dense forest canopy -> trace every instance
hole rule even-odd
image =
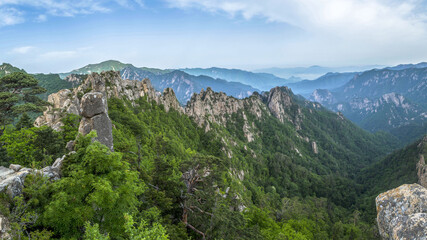
[[[44,92],[36,78],[24,73],[16,73],[0,78],[0,99],[3,103],[0,108],[0,164],[7,167],[12,164],[39,169],[51,165],[56,159],[65,156],[61,179],[52,182],[39,173],[26,176],[22,195],[11,198],[2,192],[0,214],[10,219],[11,235],[14,239],[379,239],[374,219],[373,198],[380,192],[402,183],[414,180],[415,167],[400,168],[399,158],[414,160],[415,145],[384,158],[397,147],[396,140],[385,133],[370,134],[336,114],[321,108],[310,107],[307,103],[290,93],[295,105],[287,110],[292,116],[301,110],[304,117],[299,130],[289,121],[282,122],[272,115],[265,114],[258,118],[245,108],[229,116],[225,125],[212,123],[210,132],[195,123],[190,117],[173,109],[166,111],[164,106],[144,96],[134,101],[113,97],[108,100],[108,113],[113,125],[114,152],[94,139],[96,131],[84,136],[78,134],[80,116],[69,114],[62,119],[63,125],[58,133],[48,126],[33,128],[31,116],[22,113],[42,110],[44,102],[34,95]],[[248,142],[242,129],[245,121],[249,121],[258,131],[254,141]],[[312,143],[303,139],[299,134],[310,137],[319,147],[314,152]],[[73,152],[66,148],[67,143],[77,137]],[[381,168],[406,177],[397,177],[379,172]]]

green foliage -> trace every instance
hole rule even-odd
[[[418,182],[417,171],[416,166],[419,160],[419,157],[422,153],[427,158],[427,144],[423,138],[402,149],[395,151],[379,161],[368,167],[362,170],[358,178],[358,180],[364,188],[358,200],[358,206],[366,213],[363,220],[372,221],[376,217],[375,198],[378,194],[397,187],[403,184],[409,184]]]
[[[61,126],[61,132],[63,140],[67,143],[68,142],[72,140],[75,140],[77,135],[81,117],[79,115],[71,114],[67,114],[66,116],[61,119],[61,121],[63,124],[63,126]]]
[[[23,128],[29,128],[33,127],[33,122],[31,118],[29,117],[27,113],[23,113],[21,117],[17,123],[16,125],[16,129],[19,130]]]
[[[65,152],[65,144],[59,133],[54,131],[50,127],[44,126],[39,128],[34,127],[30,128],[22,128],[19,130],[12,128],[7,128],[0,138],[0,142],[3,142],[8,156],[11,158],[9,162],[28,167],[44,167],[53,163],[53,160],[62,156]]]
[[[67,159],[68,165],[63,173],[65,175],[58,181],[53,183],[53,187],[55,191],[52,195],[52,200],[46,207],[46,211],[43,213],[42,222],[45,226],[49,226],[62,236],[67,237],[77,237],[81,234],[80,230],[84,225],[87,220],[98,224],[102,230],[109,232],[112,237],[120,236],[124,230],[123,228],[125,220],[123,216],[124,212],[131,212],[135,211],[138,204],[137,196],[142,193],[144,188],[142,183],[138,180],[137,173],[129,169],[129,165],[125,162],[121,160],[122,157],[120,153],[110,152],[108,148],[96,141],[92,143],[90,139],[96,136],[94,132],[86,136],[79,139],[77,146],[77,153],[69,156]]]
[[[91,225],[90,222],[86,222],[84,226],[85,230],[85,233],[83,237],[84,240],[109,240],[110,238],[108,234],[101,234],[99,229],[99,225],[97,224],[95,224]]]
[[[33,77],[25,73],[20,72],[16,72],[0,78],[0,126],[4,126],[9,123],[11,123],[16,116],[22,113],[27,112],[41,112],[46,104],[47,103],[39,99],[36,95],[45,92],[46,90],[38,85],[38,81]]]
[[[146,221],[142,219],[139,224],[134,222],[133,218],[130,214],[125,214],[125,220],[126,218],[125,227],[125,231],[128,236],[128,240],[165,240],[169,239],[165,229],[162,225],[158,223],[154,223],[151,227],[149,227],[147,222]]]
[[[39,97],[45,100],[47,100],[48,95],[58,92],[60,90],[64,89],[68,89],[72,87],[72,83],[62,79],[60,77],[58,74],[34,74],[36,75],[32,75],[37,79],[40,86],[46,89],[46,93],[39,94]]]

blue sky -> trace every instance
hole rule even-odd
[[[197,67],[219,67],[251,69],[270,67],[285,67],[319,65],[328,66],[389,65],[427,61],[427,2],[423,0],[273,0],[73,0],[0,0],[0,62],[7,62],[32,72],[65,72],[92,63],[113,59],[139,66],[166,68]]]

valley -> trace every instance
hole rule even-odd
[[[38,219],[28,223],[26,228],[35,234],[41,232],[53,237],[85,237],[89,228],[100,234],[107,232],[112,239],[123,237],[123,233],[151,231],[172,239],[202,238],[319,239],[378,239],[379,235],[375,220],[375,197],[380,193],[405,183],[415,183],[424,176],[417,174],[420,164],[419,156],[425,154],[425,137],[422,96],[415,94],[414,90],[424,91],[426,80],[423,68],[410,73],[406,70],[383,70],[405,72],[392,75],[376,70],[373,84],[380,84],[391,76],[396,87],[379,92],[369,85],[372,73],[328,74],[312,82],[318,86],[323,83],[332,90],[315,90],[309,101],[286,86],[276,86],[264,92],[244,84],[201,75],[196,76],[177,70],[137,68],[132,65],[110,61],[99,64],[93,64],[66,74],[29,74],[48,92],[38,96],[48,101],[47,109],[35,120],[36,127],[19,117],[17,128],[10,126],[2,131],[0,152],[2,178],[9,179],[6,170],[10,163],[24,167],[48,169],[55,159],[62,157],[60,180],[45,181],[43,176],[22,175],[23,185],[13,187],[14,191],[23,193],[23,205]],[[1,200],[12,209],[1,216],[18,233],[23,220],[17,219],[14,208],[19,202],[8,200],[7,194]],[[124,209],[131,209],[138,221],[150,221],[149,228],[132,229]],[[98,94],[106,105],[98,116],[97,106],[84,107],[90,94]],[[353,115],[343,107],[332,109],[341,101],[351,101],[352,106],[362,106],[365,110]],[[412,134],[405,131],[407,138],[399,138],[393,131],[408,126],[408,118],[415,127]],[[118,192],[120,198],[102,202],[123,183],[127,190]],[[89,129],[97,129],[99,142],[112,142],[111,149],[89,139],[95,135]],[[4,76],[12,77],[26,72],[3,64],[11,70],[4,71]],[[73,186],[87,186],[89,178],[93,190],[77,193]],[[90,209],[92,203],[100,207],[80,216],[72,214],[80,209]],[[103,114],[111,121],[111,128],[96,119]],[[356,98],[380,97],[376,102],[364,101],[356,103]],[[373,126],[369,132],[360,128],[356,116],[364,120],[364,127]],[[408,74],[414,81],[404,86],[398,85]],[[47,149],[39,143],[40,139],[57,144]],[[115,214],[114,221],[99,221],[97,217],[112,218],[107,214]],[[125,171],[119,181],[113,177],[118,171]],[[371,91],[359,90],[351,86],[368,87]],[[381,121],[392,119],[387,129]],[[64,218],[54,217],[62,211]],[[352,76],[342,87],[336,87]],[[115,168],[104,168],[110,163]],[[86,232],[80,231],[85,223]]]

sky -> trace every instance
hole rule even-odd
[[[319,65],[333,67],[371,65],[394,65],[427,61],[427,0],[59,0],[0,0],[0,62],[7,62],[31,72],[66,72],[90,64],[112,59],[140,67],[173,68],[196,67],[213,67],[240,68],[249,70],[272,67],[289,67]]]

